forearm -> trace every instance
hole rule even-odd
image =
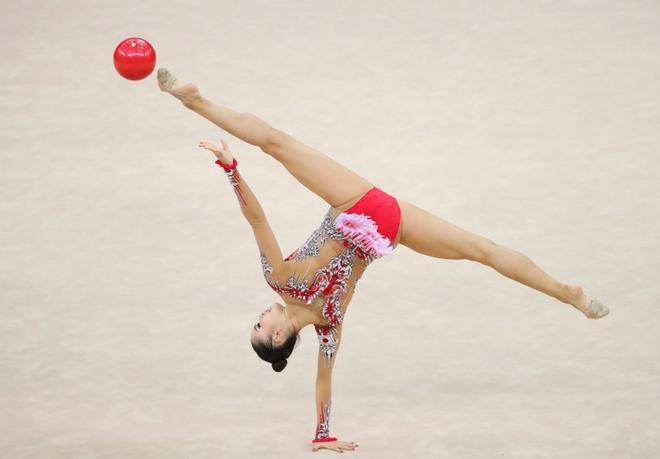
[[[317,440],[321,439],[330,438],[329,426],[329,422],[331,407],[331,377],[317,377],[316,386],[316,405],[317,421],[314,438]]]
[[[243,177],[238,171],[238,167],[228,170],[223,169],[237,197],[242,212],[248,222],[252,225],[256,223],[265,222],[266,218],[265,213],[259,202]]]
[[[275,129],[260,118],[250,113],[240,113],[235,111],[230,108],[213,102],[201,96],[188,106],[193,110],[218,126],[224,130],[250,144],[261,147],[267,144],[272,138]]]

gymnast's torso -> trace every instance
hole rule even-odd
[[[326,212],[320,225],[312,233],[303,244],[286,257],[284,272],[276,275],[265,257],[261,259],[264,276],[268,285],[280,295],[285,302],[304,305],[318,313],[319,321],[314,324],[322,348],[331,358],[334,333],[334,328],[342,323],[347,307],[353,296],[357,282],[371,262],[378,258],[390,254],[400,238],[400,211],[397,200],[375,186],[356,202],[347,204],[341,208],[331,206]]]
[[[267,283],[287,303],[304,305],[318,313],[319,321],[314,325],[325,326],[339,325],[342,321],[347,306],[353,295],[357,281],[373,259],[362,257],[355,245],[350,243],[335,227],[336,217],[342,213],[338,208],[330,207],[324,216],[322,222],[303,243],[284,259],[285,272],[275,276],[266,258],[262,258],[262,269]]]

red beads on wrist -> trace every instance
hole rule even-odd
[[[219,165],[221,167],[226,171],[236,168],[237,164],[238,164],[236,158],[233,158],[233,161],[231,165],[228,165],[224,163],[220,160],[219,159],[214,162]]]
[[[335,437],[325,437],[323,438],[318,438],[311,441],[313,442],[311,443],[336,441],[338,439]]]

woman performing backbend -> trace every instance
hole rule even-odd
[[[609,314],[609,309],[598,300],[587,297],[580,286],[563,284],[539,268],[528,256],[461,228],[413,204],[394,197],[331,158],[270,125],[253,114],[236,112],[202,97],[194,84],[180,82],[168,69],[160,68],[157,75],[160,89],[173,95],[187,107],[243,141],[256,146],[279,162],[307,188],[321,197],[330,206],[321,224],[298,249],[284,258],[262,208],[245,180],[238,172],[237,163],[223,138],[220,147],[204,141],[198,145],[214,153],[218,164],[226,174],[239,202],[243,214],[251,226],[258,246],[263,274],[268,285],[278,293],[284,304],[275,302],[263,311],[251,330],[251,344],[260,358],[270,363],[275,372],[283,371],[298,339],[300,330],[307,325],[313,325],[319,340],[316,383],[316,427],[311,449],[353,450],[358,444],[338,440],[330,435],[329,422],[331,403],[331,376],[341,339],[342,323],[357,282],[372,261],[390,253],[400,243],[419,253],[436,258],[474,261],[490,267],[503,275],[573,306],[588,318],[597,319]]]

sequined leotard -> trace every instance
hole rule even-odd
[[[323,299],[322,313],[328,323],[314,325],[326,363],[333,357],[336,348],[335,329],[343,320],[345,308],[352,296],[357,282],[368,265],[374,260],[392,252],[392,244],[398,229],[400,214],[398,204],[394,198],[376,187],[374,187],[349,209],[343,212],[333,207],[327,211],[321,224],[300,247],[295,250],[285,259],[292,273],[283,285],[272,277],[272,268],[265,257],[261,256],[262,268],[267,284],[275,291],[307,304],[312,304],[318,298]],[[305,277],[311,270],[314,275]],[[303,269],[306,274],[299,274]]]

